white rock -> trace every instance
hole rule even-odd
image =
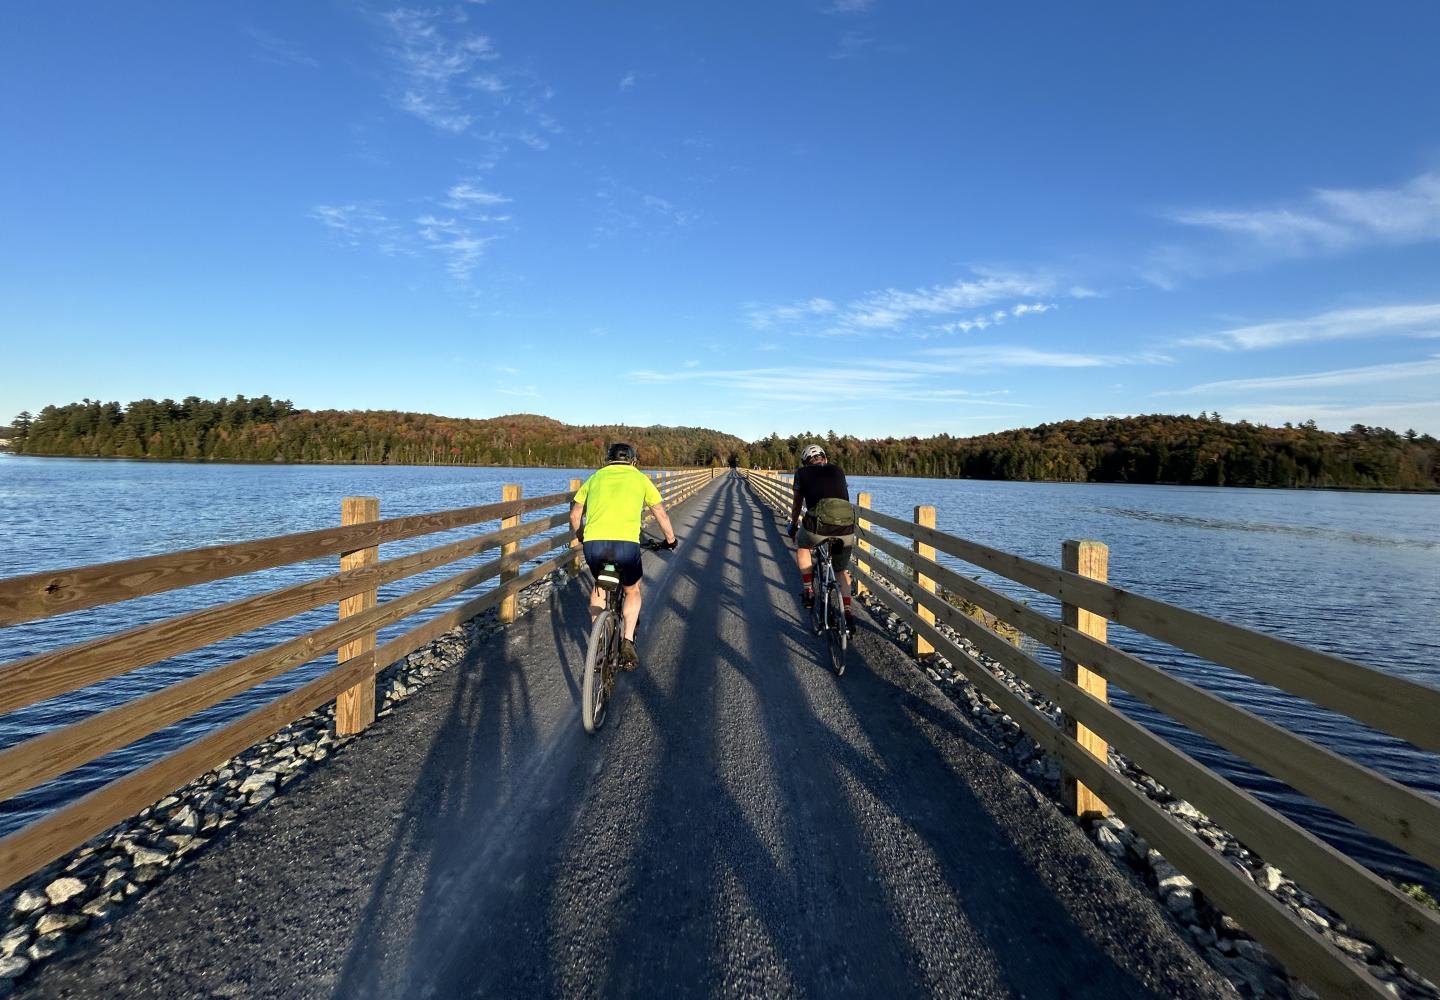
[[[28,925],[21,925],[13,929],[0,938],[0,957],[8,957],[18,951],[29,943],[32,933]]]
[[[130,874],[136,882],[147,883],[154,881],[162,876],[163,870],[159,864],[142,864],[136,866]],[[133,883],[128,883],[125,890],[126,895],[133,895],[132,890],[138,891],[138,887]]]
[[[78,878],[68,877],[55,880],[45,887],[45,894],[52,905],[59,906],[85,892],[86,884]]]
[[[182,834],[193,834],[198,829],[200,818],[194,809],[188,803],[170,818],[170,827]]]
[[[1331,932],[1326,935],[1337,948],[1357,959],[1368,962],[1378,958],[1379,954],[1375,946],[1367,942],[1338,933]]]
[[[138,845],[132,853],[133,862],[137,866],[160,865],[169,860],[170,855],[164,851]]]
[[[1106,853],[1118,859],[1123,858],[1125,854],[1125,846],[1115,832],[1109,826],[1099,826],[1096,832],[1096,838],[1099,845]]]
[[[249,775],[241,784],[238,791],[242,794],[251,794],[269,786],[273,786],[277,779],[277,774],[273,771],[265,771]]]
[[[30,959],[20,955],[13,954],[0,959],[0,980],[9,980],[17,978],[24,974],[32,964]]]
[[[1165,897],[1165,903],[1170,912],[1183,922],[1192,923],[1195,919],[1195,912],[1192,889],[1186,888],[1176,888]]]
[[[51,911],[42,916],[36,924],[36,932],[42,936],[57,932],[67,931],[80,926],[85,922],[85,918],[71,914]]]
[[[1190,878],[1172,868],[1170,873],[1158,880],[1157,887],[1162,896],[1167,896],[1174,892],[1181,890],[1189,890],[1193,888],[1193,883]]]
[[[1189,803],[1183,800],[1176,800],[1167,807],[1172,814],[1180,818],[1197,821],[1203,818],[1202,814],[1194,807]]]
[[[1273,892],[1277,891],[1283,882],[1283,874],[1272,865],[1266,864],[1262,868],[1256,881],[1268,891]]]
[[[13,905],[14,912],[20,914],[30,914],[49,905],[48,897],[39,891],[32,889],[26,889],[20,893]]]

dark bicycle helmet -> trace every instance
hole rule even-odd
[[[618,463],[634,464],[638,459],[637,451],[633,445],[623,442],[617,442],[610,445],[607,451],[606,460],[607,464]]]

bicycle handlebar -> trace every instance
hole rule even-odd
[[[657,539],[647,535],[642,535],[640,542],[642,549],[653,551],[663,551],[672,549],[674,547],[662,539]],[[678,538],[676,543],[678,546]]]

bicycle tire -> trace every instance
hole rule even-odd
[[[613,640],[617,627],[617,614],[607,609],[598,616],[593,626],[589,640],[583,669],[582,690],[582,722],[586,733],[593,734],[604,724],[606,712],[606,694],[603,674],[607,659],[614,644]]]
[[[827,595],[827,602],[833,623],[830,627],[829,643],[832,661],[837,677],[844,674],[849,636],[843,612],[843,602],[838,585],[832,582]]]

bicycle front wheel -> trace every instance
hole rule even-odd
[[[829,634],[832,663],[837,675],[844,675],[849,636],[843,611],[843,600],[838,586],[832,584],[828,591],[827,598],[829,625]]]
[[[605,718],[607,694],[604,673],[613,649],[618,626],[618,617],[613,611],[607,610],[599,615],[592,628],[583,669],[582,692],[582,722],[586,732],[592,734],[600,728]]]

